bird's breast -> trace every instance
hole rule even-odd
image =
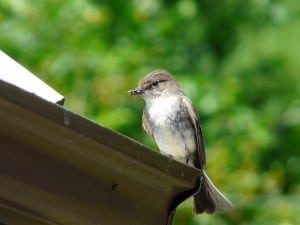
[[[166,155],[171,156],[179,161],[185,162],[187,156],[191,153],[195,151],[196,147],[194,130],[189,120],[186,111],[182,108],[184,107],[181,103],[180,98],[176,97],[170,97],[168,98],[164,98],[156,99],[154,103],[147,109],[148,111],[150,125],[152,129],[153,136],[159,148],[161,153]]]
[[[148,106],[148,111],[150,118],[151,122],[152,120],[154,124],[160,125],[165,123],[173,117],[174,112],[178,111],[179,110],[180,100],[176,97],[170,97],[166,98],[160,97],[162,98],[158,98],[154,101],[153,102],[149,108]]]

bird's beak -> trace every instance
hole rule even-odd
[[[144,89],[142,88],[136,88],[131,90],[130,90],[127,92],[131,95],[139,95],[143,93],[144,93]]]

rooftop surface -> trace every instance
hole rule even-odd
[[[200,172],[193,168],[177,162],[151,150],[139,143],[77,114],[57,104],[49,102],[35,95],[0,80],[0,224],[41,225],[55,224],[66,225],[109,225],[113,224],[136,225],[148,225],[171,224],[172,215],[177,205],[185,199],[193,194],[197,187],[197,178]]]

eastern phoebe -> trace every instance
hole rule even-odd
[[[185,94],[177,82],[167,71],[161,70],[155,70],[147,75],[144,79],[140,81],[137,88],[129,91],[130,95],[139,95],[145,100],[146,104],[145,108],[143,112],[142,123],[144,130],[153,137],[157,144],[161,153],[176,160],[193,166],[203,171],[201,186],[200,190],[194,195],[194,208],[196,213],[201,213],[205,212],[210,213],[227,211],[232,209],[232,205],[228,199],[214,186],[203,169],[206,161],[204,141],[200,124],[199,118],[190,100]]]

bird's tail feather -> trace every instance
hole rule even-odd
[[[229,211],[233,209],[233,206],[231,202],[216,188],[207,175],[203,169],[203,176],[201,184],[201,187],[199,191],[194,197],[194,208],[196,213],[204,213],[202,212],[211,213]]]

